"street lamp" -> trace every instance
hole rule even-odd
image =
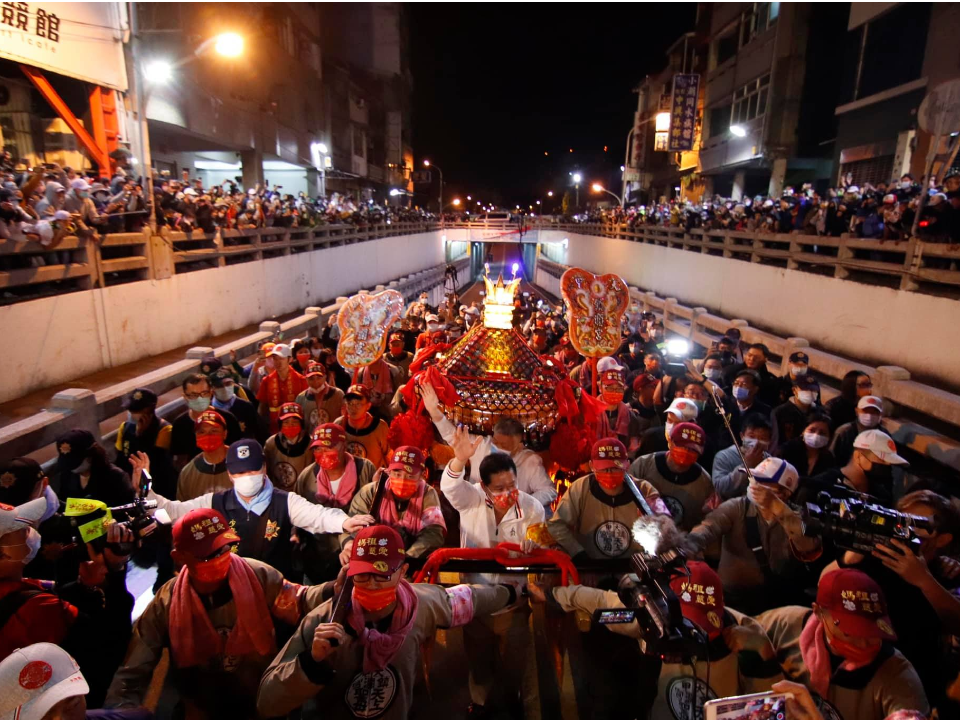
[[[215,48],[217,53],[225,57],[238,57],[243,53],[244,45],[244,41],[243,37],[235,33],[229,32],[221,34],[215,38]]]
[[[472,197],[469,195],[467,195],[466,198],[468,201],[472,200]]]
[[[443,204],[442,200],[443,196],[443,176],[442,169],[438,166],[432,163],[428,158],[423,161],[424,166],[429,168],[431,167],[436,168],[439,174],[439,205],[441,216],[442,214]],[[442,222],[442,216],[441,218],[441,224]]]
[[[453,205],[455,206],[459,206],[461,202],[459,198],[455,198],[452,202]]]
[[[732,135],[740,138],[745,137],[746,133],[746,129],[739,125],[732,125],[729,129]]]
[[[591,187],[594,192],[604,192],[614,197],[617,201],[618,205],[621,204],[621,200],[619,196],[612,192],[604,188],[598,183],[593,183]]]
[[[572,174],[572,178],[576,188],[576,208],[579,213],[579,185],[582,180],[582,176],[579,172]]]

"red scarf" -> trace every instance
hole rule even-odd
[[[391,374],[389,366],[381,357],[374,363],[365,367],[361,374],[361,383],[373,390],[376,400],[373,404],[377,406],[384,396],[391,398],[394,392]]]
[[[367,627],[361,606],[354,599],[348,621],[357,634],[364,649],[363,672],[368,674],[384,669],[400,650],[416,619],[419,599],[409,583],[402,579],[397,586],[397,604],[392,615],[390,626],[386,633],[382,633],[375,628]]]
[[[210,659],[218,655],[238,656],[252,654],[272,657],[276,652],[274,627],[261,585],[252,568],[237,555],[232,555],[228,581],[236,608],[237,620],[225,643],[215,629],[197,593],[189,581],[189,570],[185,567],[178,575],[172,593],[169,615],[169,634],[175,665],[180,668],[205,665]]]
[[[425,481],[421,480],[415,493],[407,502],[407,506],[402,519],[399,516],[396,505],[397,499],[390,490],[389,479],[384,472],[379,482],[388,482],[384,500],[380,507],[378,521],[397,529],[405,529],[414,536],[418,535],[424,526],[435,524],[441,525],[446,533],[446,526],[439,505],[423,510],[423,503],[427,485]]]
[[[801,633],[799,640],[802,660],[810,674],[810,687],[822,697],[827,697],[832,673],[830,657],[822,622],[816,613],[811,613]],[[845,671],[852,671],[869,664],[872,660],[865,663],[856,663],[844,659],[839,668]]]
[[[344,471],[339,480],[339,485],[335,494],[332,489],[332,485],[327,473],[318,463],[317,468],[317,486],[316,497],[320,504],[329,507],[334,507],[344,510],[349,506],[357,486],[357,474],[355,461],[351,454],[345,452],[345,464]]]
[[[614,433],[622,439],[629,435],[629,420],[630,418],[628,406],[624,403],[620,401],[617,411],[616,422],[614,427],[610,428]],[[609,424],[609,417],[605,412],[605,418]]]

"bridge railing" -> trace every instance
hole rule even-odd
[[[789,355],[800,349],[810,356],[810,368],[821,380],[823,402],[837,395],[841,380],[848,371],[857,370],[868,373],[873,379],[875,393],[889,403],[883,425],[898,442],[919,454],[955,470],[960,470],[960,395],[912,380],[909,371],[901,367],[889,365],[875,367],[819,349],[804,338],[779,336],[750,326],[745,319],[727,318],[711,313],[705,308],[684,305],[675,298],[664,298],[636,287],[630,287],[631,297],[647,312],[652,312],[663,320],[665,329],[707,349],[731,327],[739,327],[744,341],[751,343],[764,343],[771,352],[770,370],[779,375],[786,375]],[[540,256],[537,266],[537,284],[559,296],[559,279],[568,267]]]
[[[230,352],[234,350],[239,358],[247,357],[256,353],[260,344],[281,334],[286,340],[311,334],[319,334],[332,316],[348,298],[340,297],[323,307],[308,307],[300,315],[285,322],[267,321],[260,323],[258,331],[217,348],[202,346],[190,348],[183,360],[96,391],[85,389],[68,389],[55,394],[49,407],[32,416],[0,428],[0,457],[8,458],[28,455],[48,446],[67,430],[78,428],[87,429],[109,446],[115,438],[116,429],[102,436],[99,424],[121,413],[123,399],[137,388],[147,388],[161,396],[179,387],[188,375],[198,371],[201,358],[213,355],[229,363]],[[400,291],[408,301],[422,293],[444,285],[447,264],[443,263],[373,288],[374,293],[388,288]],[[179,398],[158,408],[158,416],[173,419],[185,410],[184,400]],[[462,257],[450,263],[457,269],[459,283],[467,283],[470,268],[469,257]]]
[[[852,236],[829,237],[791,233],[776,234],[739,231],[694,229],[688,231],[682,228],[640,225],[631,229],[625,224],[579,224],[541,223],[539,228],[619,239],[677,249],[881,285],[904,290],[960,298],[960,246],[922,241],[916,238],[905,240],[889,240],[863,239]]]
[[[436,229],[437,223],[401,222],[366,226],[346,225],[323,225],[311,228],[271,228],[221,231],[209,234],[197,231],[191,233],[171,232],[165,227],[152,237],[148,228],[139,233],[120,233],[103,235],[98,243],[69,236],[53,249],[36,242],[18,243],[0,240],[0,305],[70,292],[104,287],[142,280],[167,278],[174,274],[253,261],[390,237],[414,234]]]

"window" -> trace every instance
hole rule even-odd
[[[885,155],[847,163],[841,166],[840,177],[844,177],[848,172],[852,174],[854,184],[860,186],[869,183],[873,185],[890,182],[893,173],[894,155]]]
[[[731,58],[735,56],[738,50],[738,37],[736,31],[732,31],[726,35],[721,37],[717,40],[716,51],[716,63],[718,67]]]
[[[726,132],[729,128],[731,124],[731,106],[730,104],[710,109],[709,122],[710,122],[709,131],[711,137],[720,135]]]
[[[741,30],[741,47],[749,42],[762,33],[775,22],[779,14],[779,2],[760,2],[753,4],[752,9],[744,14]]]
[[[734,92],[732,119],[733,124],[751,121],[765,114],[770,76],[766,75],[743,86]]]

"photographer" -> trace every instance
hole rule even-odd
[[[726,605],[724,590],[719,576],[703,562],[689,560],[686,564],[688,574],[679,573],[669,581],[670,590],[678,597],[683,617],[696,625],[706,634],[705,659],[699,657],[688,663],[664,662],[659,677],[657,694],[650,715],[653,720],[673,720],[699,717],[700,706],[708,699],[768,691],[783,677],[772,645],[758,621]],[[549,589],[530,583],[529,590],[534,599],[567,612],[578,610],[592,615],[597,609],[626,608],[618,593],[574,585]],[[609,631],[640,641],[643,631],[636,619],[631,623],[605,625]],[[636,684],[636,678],[627,678],[627,684]],[[697,712],[692,713],[695,693]]]
[[[845,720],[879,720],[898,710],[916,710],[929,715],[929,706],[920,680],[913,666],[892,644],[897,637],[886,611],[886,602],[880,586],[862,571],[850,569],[841,569],[826,573],[820,578],[814,607],[789,606],[770,610],[756,618],[766,631],[777,652],[777,656],[787,678],[803,684],[816,694],[826,717],[839,717]]]
[[[770,422],[765,416],[750,414],[741,425],[741,442],[740,449],[732,445],[718,452],[714,458],[711,477],[718,497],[723,500],[744,495],[747,488],[748,478],[740,454],[741,450],[750,469],[756,468],[762,461],[769,457],[769,449],[772,436],[772,427]]]
[[[945,716],[947,709],[943,707],[946,687],[951,677],[944,666],[944,636],[960,634],[960,601],[954,593],[960,583],[957,578],[947,578],[941,561],[953,547],[956,538],[960,537],[960,514],[950,500],[929,490],[920,490],[904,496],[897,504],[898,511],[933,519],[933,530],[914,529],[920,540],[919,552],[914,552],[902,541],[892,540],[889,545],[878,544],[871,557],[848,551],[838,561],[839,567],[854,567],[868,574],[882,589],[888,603],[888,613],[899,634],[895,645],[914,666],[923,682],[926,693],[931,702]],[[959,708],[952,704],[950,711],[954,712]]]
[[[23,579],[23,571],[40,549],[40,535],[35,528],[46,512],[47,502],[43,497],[15,507],[0,505],[0,660],[18,648],[38,642],[52,642],[63,646],[78,658],[91,683],[94,702],[101,702],[112,674],[121,661],[130,629],[130,615],[134,602],[124,585],[126,558],[119,544],[132,542],[133,534],[120,523],[111,523],[106,530],[106,544],[101,554],[87,543],[85,550],[90,560],[81,564],[75,580],[59,586],[51,582]]]
[[[894,441],[884,432],[877,430],[869,430],[859,434],[853,444],[853,452],[844,466],[830,469],[818,475],[808,478],[803,484],[799,500],[801,504],[814,498],[819,491],[828,490],[837,485],[843,485],[857,492],[872,495],[879,503],[889,507],[893,505],[892,472],[892,465],[906,465],[907,461],[897,453]]]
[[[746,495],[725,501],[689,533],[689,540],[701,553],[718,541],[722,543],[719,570],[728,599],[743,611],[753,616],[769,608],[802,601],[806,575],[802,563],[815,561],[821,554],[821,541],[817,538],[805,537],[802,532],[800,517],[787,503],[799,483],[797,471],[790,465],[779,458],[767,458],[751,471],[756,481],[750,484]]]

